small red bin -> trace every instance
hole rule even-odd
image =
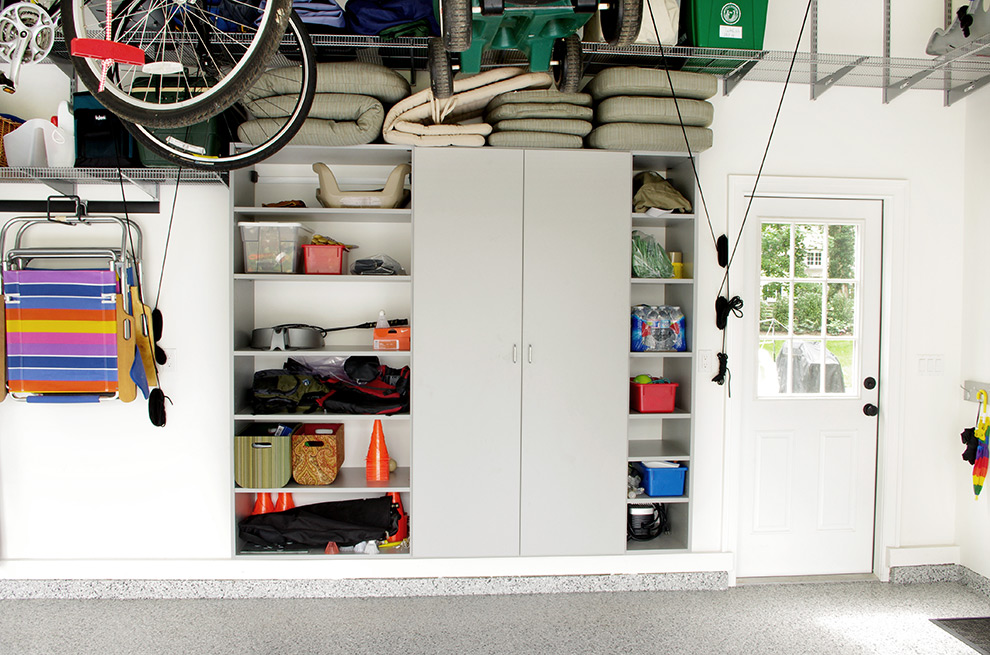
[[[641,384],[630,381],[630,405],[632,410],[645,413],[669,413],[674,411],[675,405],[675,394],[679,383],[661,383]]]
[[[311,244],[302,246],[304,253],[304,273],[309,274],[320,274],[339,275],[343,273],[346,247],[342,245],[325,245]]]

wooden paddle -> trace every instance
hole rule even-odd
[[[118,390],[118,397],[124,402],[131,402],[136,398],[137,388],[130,375],[130,371],[134,361],[136,344],[135,343],[135,320],[124,310],[122,294],[116,294],[117,336]]]

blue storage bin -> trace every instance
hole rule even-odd
[[[642,485],[647,496],[654,497],[662,497],[683,496],[687,469],[683,464],[675,468],[651,468],[644,465],[640,462],[634,462],[634,466],[642,478]]]

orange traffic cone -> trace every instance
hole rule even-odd
[[[258,493],[256,496],[256,501],[251,515],[263,514],[275,511],[275,509],[272,503],[270,495],[267,493]]]
[[[386,542],[391,543],[401,542],[408,537],[408,516],[404,511],[399,492],[388,492],[388,496],[391,498],[393,506],[397,506],[398,511],[400,516],[397,529],[395,533],[387,537]]]
[[[275,507],[275,511],[279,512],[294,508],[295,506],[291,493],[285,492],[280,492],[277,496]]]
[[[385,442],[381,421],[375,420],[366,462],[366,481],[389,481],[389,456]]]

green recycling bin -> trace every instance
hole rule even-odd
[[[682,38],[686,37],[686,45],[697,47],[761,50],[763,46],[769,0],[689,0],[681,4],[682,20],[681,24]]]

